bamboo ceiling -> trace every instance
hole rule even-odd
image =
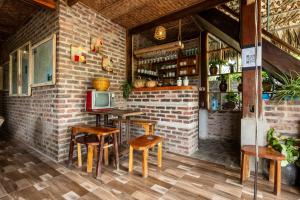
[[[262,11],[261,9],[262,17],[262,24],[264,29],[267,30],[295,47],[300,49],[300,0],[267,0],[262,0]],[[234,0],[226,4],[237,13],[239,12],[239,0]],[[268,1],[269,1],[269,17],[268,14]]]
[[[107,18],[129,29],[137,26],[151,21],[160,17],[183,9],[205,0],[79,0],[83,3],[90,7],[94,8]]]

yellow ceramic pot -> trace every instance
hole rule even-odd
[[[104,91],[108,90],[110,86],[110,82],[108,78],[100,77],[101,78],[97,78],[93,79],[92,84],[94,89],[96,89],[98,91]]]

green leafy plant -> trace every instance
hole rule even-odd
[[[131,85],[133,84],[126,81],[121,85],[121,88],[123,92],[123,98],[127,100],[128,100],[129,97],[132,91],[133,86]]]
[[[267,82],[265,81],[270,82],[271,80],[269,75],[266,71],[262,71],[262,75],[263,81],[264,81]]]
[[[215,66],[219,65],[220,66],[225,64],[227,63],[223,60],[219,59],[212,59],[214,60],[210,60],[209,65],[211,66]]]
[[[285,160],[281,162],[281,166],[283,166],[283,167],[289,164],[289,163],[294,164],[294,163],[299,166],[300,166],[299,156],[300,158],[299,146],[296,145],[296,143],[295,139],[291,137],[283,136],[280,134],[276,132],[274,128],[272,128],[268,130],[267,135],[267,141],[269,146],[278,151],[285,156]]]
[[[224,98],[228,101],[226,102],[231,102],[237,104],[239,102],[240,98],[238,94],[233,92],[231,92],[224,96]]]
[[[241,82],[242,78],[242,77],[241,73],[235,73],[230,75],[231,80],[235,80],[239,82]]]
[[[276,91],[276,93],[273,98],[280,101],[287,99],[287,98],[292,100],[292,101],[299,97],[300,97],[300,77],[298,73],[296,72],[292,73],[288,76],[285,74],[277,74],[278,77],[282,84],[279,87]]]
[[[217,80],[223,82],[228,80],[228,75],[221,74],[218,78],[217,76]]]

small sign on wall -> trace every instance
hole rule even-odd
[[[256,53],[256,49],[255,47],[251,47],[242,49],[242,67],[245,68],[253,68],[257,66],[262,66],[262,50],[261,46],[258,46],[257,49],[257,59],[255,64]]]

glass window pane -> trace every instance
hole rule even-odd
[[[26,45],[26,46],[20,49],[21,57],[21,65],[22,81],[22,85],[21,89],[22,89],[21,93],[24,94],[28,94],[29,80],[29,45]]]
[[[52,81],[53,73],[52,75],[53,69],[53,38],[51,38],[51,39],[41,44],[33,49],[34,72],[34,74],[33,83],[37,84],[41,83],[50,82]]]
[[[11,54],[11,58],[12,74],[12,79],[11,84],[12,82],[12,89],[11,93],[13,94],[17,94],[18,92],[18,56],[17,52],[13,52],[15,53]]]

